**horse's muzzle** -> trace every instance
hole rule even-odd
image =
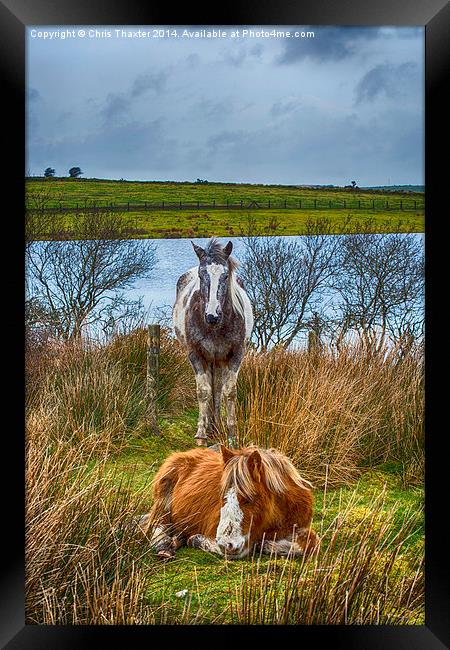
[[[248,549],[246,544],[242,544],[236,547],[235,545],[231,543],[222,544],[218,543],[219,547],[224,557],[228,559],[240,559],[248,555]]]
[[[206,314],[205,317],[206,323],[210,325],[216,325],[220,322],[221,318],[222,317],[211,314]]]

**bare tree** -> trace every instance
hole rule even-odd
[[[341,334],[351,330],[358,332],[369,346],[381,346],[385,341],[387,336],[396,341],[403,337],[418,336],[423,328],[424,261],[422,246],[415,234],[394,233],[374,234],[370,232],[343,236],[336,267],[334,286],[339,295],[338,310],[340,314]]]
[[[253,220],[249,221],[247,234],[243,237],[245,252],[241,265],[240,272],[253,306],[255,320],[253,338],[258,349],[265,350],[272,345],[281,345],[287,348],[299,335],[302,331],[310,329],[312,322],[316,322],[324,308],[323,298],[335,270],[336,253],[340,238],[330,236],[330,226],[328,220],[318,219],[310,219],[306,224],[306,232],[300,241],[273,235],[260,237],[261,232],[256,231]]]
[[[127,299],[123,291],[131,286],[137,279],[149,276],[156,265],[155,247],[149,242],[141,242],[129,238],[130,227],[122,218],[116,214],[98,212],[87,214],[72,214],[71,227],[66,232],[64,241],[47,240],[39,241],[31,238],[26,249],[28,301],[32,301],[48,318],[55,328],[58,335],[66,339],[79,338],[86,329],[102,323],[111,325],[111,319],[128,318],[134,302]]]

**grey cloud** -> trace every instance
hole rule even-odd
[[[221,54],[221,61],[235,67],[240,67],[251,58],[257,59],[261,59],[263,48],[262,44],[256,44],[251,47],[241,44],[239,47],[231,49],[224,49]]]
[[[149,173],[149,177],[158,176],[158,170],[174,169],[179,162],[178,145],[175,139],[167,137],[163,121],[159,119],[144,124],[135,122],[108,126],[83,138],[69,136],[57,142],[36,138],[30,142],[29,153],[35,160],[38,166],[47,165],[50,159],[59,169],[68,169],[76,160],[87,176],[93,175],[91,170],[100,168],[116,175],[126,177],[128,168],[139,168]]]
[[[318,62],[337,61],[350,58],[357,54],[363,41],[372,40],[379,37],[381,28],[367,27],[328,27],[304,26],[301,31],[314,31],[314,38],[284,39],[283,44],[283,51],[276,61],[280,64],[289,64],[309,58]]]
[[[157,73],[147,73],[139,75],[134,81],[131,90],[131,95],[135,98],[140,96],[150,90],[153,90],[160,93],[163,90],[169,75],[169,71],[161,71]]]
[[[191,68],[198,67],[201,61],[200,56],[196,53],[191,53],[186,57],[185,62],[187,66],[187,67]]]
[[[372,101],[378,96],[383,94],[388,98],[397,98],[405,96],[411,92],[417,92],[419,85],[419,72],[417,64],[413,62],[406,62],[399,65],[389,64],[389,63],[377,65],[366,73],[359,82],[355,88],[356,98],[355,103],[359,103]]]
[[[35,88],[31,87],[27,89],[26,93],[26,97],[27,101],[31,103],[39,100],[42,99],[40,94],[38,90]]]
[[[270,114],[274,117],[278,117],[289,114],[299,109],[301,105],[299,99],[294,98],[287,101],[280,101],[273,104],[270,110]]]
[[[130,98],[123,93],[109,93],[106,98],[104,106],[100,111],[100,113],[106,122],[109,123],[113,122],[117,119],[121,119],[129,112],[130,106]]]
[[[193,106],[193,111],[196,116],[201,119],[215,119],[213,120],[221,119],[233,112],[233,103],[231,99],[225,99],[221,101],[217,101],[205,98],[202,98],[198,103]]]
[[[246,135],[242,130],[236,130],[234,131],[224,131],[216,135],[210,137],[207,141],[207,146],[212,149],[238,145],[242,143]]]

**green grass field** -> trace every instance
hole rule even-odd
[[[424,197],[423,193],[349,190],[325,188],[319,189],[239,184],[211,184],[115,181],[88,179],[56,179],[28,179],[26,183],[27,205],[49,208],[81,208],[95,205],[101,207],[115,206],[130,224],[130,235],[140,238],[160,238],[230,236],[240,236],[250,213],[261,231],[273,232],[273,223],[277,223],[276,233],[282,235],[299,235],[304,233],[306,221],[311,218],[328,220],[331,233],[356,232],[370,223],[375,231],[420,232],[424,231]],[[144,208],[145,202],[160,206],[164,201],[166,208],[151,210],[127,209],[128,204]],[[235,207],[227,209],[196,207],[197,202],[201,205],[225,205],[227,201]],[[190,206],[181,210],[174,209],[179,202]],[[67,213],[64,218],[69,229],[71,218]],[[254,200],[260,208],[248,208]]]

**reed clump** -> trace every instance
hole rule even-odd
[[[423,371],[420,353],[412,354],[402,360],[385,349],[373,353],[361,346],[344,347],[338,352],[329,348],[313,354],[301,350],[291,351],[277,349],[269,352],[248,354],[241,368],[238,387],[239,445],[253,443],[266,447],[273,446],[288,455],[307,478],[317,485],[323,485],[326,479],[331,486],[342,485],[354,479],[363,468],[390,461],[402,463],[406,466],[413,461],[416,469],[409,478],[420,483],[423,466]]]

